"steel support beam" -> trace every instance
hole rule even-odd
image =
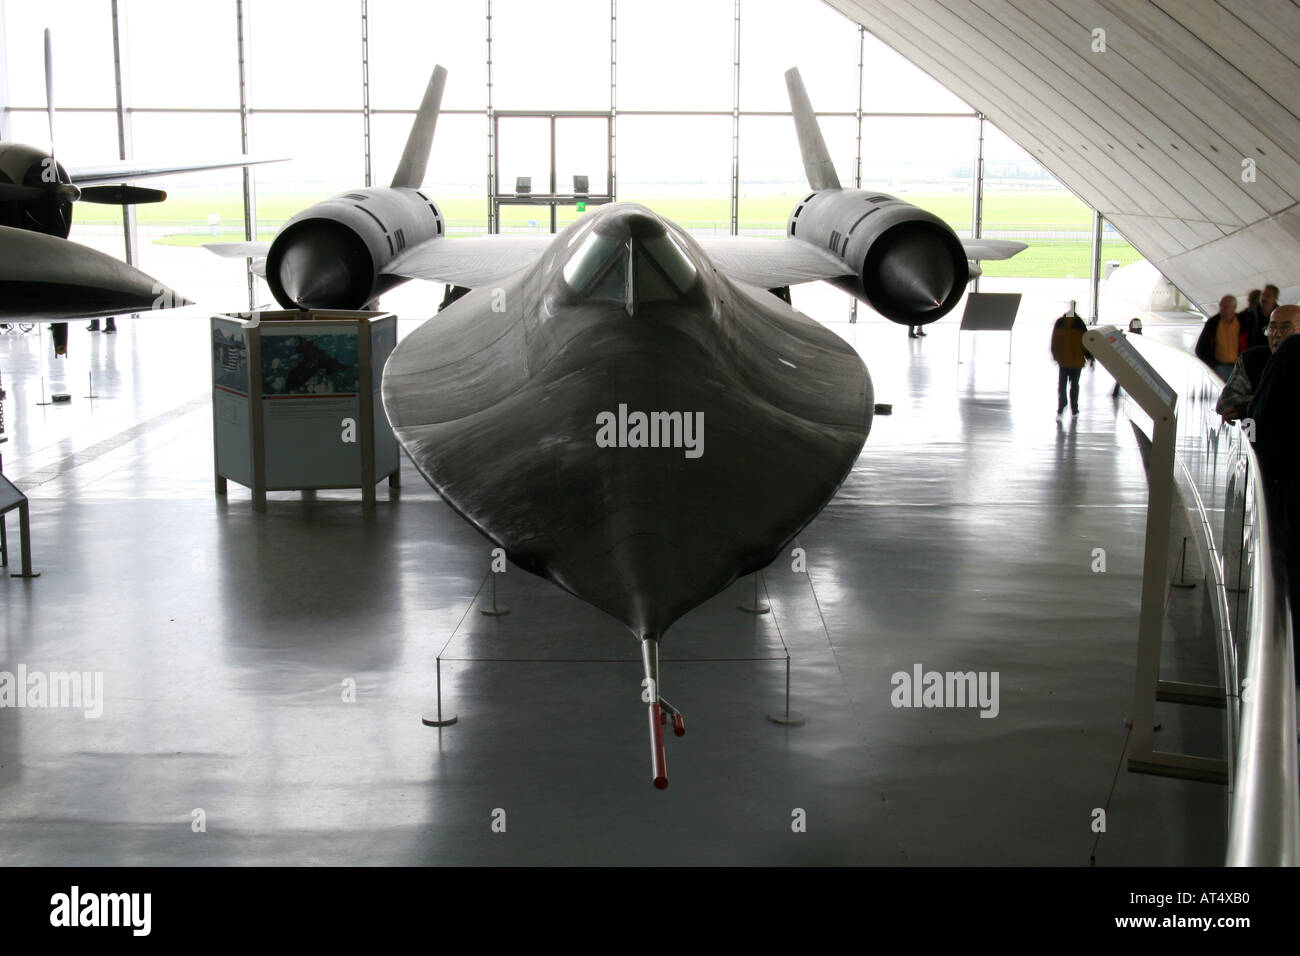
[[[486,90],[487,96],[486,115],[488,122],[488,188],[487,192],[488,210],[488,234],[499,234],[499,225],[495,197],[497,193],[498,159],[496,145],[496,120],[493,107],[492,8],[492,0],[486,0]]]
[[[1090,315],[1090,324],[1096,326],[1099,321],[1099,291],[1101,267],[1103,225],[1104,220],[1100,211],[1094,210],[1090,283],[1091,306]]]
[[[982,237],[984,169],[985,116],[980,112],[977,116],[977,147],[973,167],[973,182],[971,238],[978,239]],[[979,289],[979,275],[971,281],[970,291],[978,293]]]
[[[125,104],[124,87],[127,81],[125,61],[123,55],[124,13],[119,0],[111,0],[111,13],[114,65],[115,105],[119,153],[119,159],[125,160],[131,158],[132,141],[130,116]],[[125,259],[128,264],[138,266],[138,239],[136,209],[132,204],[122,205],[122,215]]]
[[[364,157],[364,185],[368,188],[373,185],[372,176],[371,113],[369,71],[369,41],[368,0],[360,0],[361,12],[361,43],[363,139]]]
[[[733,52],[733,98],[732,121],[732,159],[730,209],[730,235],[738,235],[739,177],[740,103],[740,72],[741,0],[735,0],[734,9]]]
[[[236,0],[236,5],[240,132],[241,153],[246,155],[250,152],[251,140],[247,56],[248,33],[243,0]],[[242,182],[244,231],[245,241],[257,241],[257,219],[254,172],[252,168],[247,166],[242,168]],[[246,278],[249,310],[256,308],[256,278],[251,271],[246,269]]]

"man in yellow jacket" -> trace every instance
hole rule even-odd
[[[1083,337],[1088,328],[1075,311],[1076,302],[1071,300],[1067,312],[1055,321],[1051,342],[1051,354],[1059,366],[1058,381],[1058,418],[1063,414],[1067,399],[1066,387],[1069,382],[1069,401],[1074,417],[1079,414],[1078,400],[1080,376],[1085,363],[1093,358],[1083,346]]]

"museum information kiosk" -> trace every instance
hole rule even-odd
[[[1082,344],[1110,373],[1152,421],[1143,581],[1140,606],[1138,650],[1129,762],[1130,771],[1223,783],[1227,781],[1226,761],[1203,756],[1156,751],[1154,744],[1156,700],[1213,705],[1223,699],[1223,688],[1160,680],[1161,643],[1164,626],[1171,513],[1175,498],[1174,468],[1177,437],[1177,392],[1117,328],[1108,326],[1086,332]]]
[[[398,444],[382,407],[380,388],[383,366],[396,344],[396,316],[386,312],[309,310],[216,315],[211,320],[215,484],[217,495],[225,495],[229,479],[252,489],[255,510],[265,511],[267,491],[361,488],[365,508],[374,507],[376,483],[387,477],[392,488],[399,485],[400,461]]]

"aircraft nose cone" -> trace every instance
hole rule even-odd
[[[622,239],[630,237],[643,239],[662,235],[667,231],[662,219],[648,208],[634,203],[621,203],[616,206],[609,207],[602,219],[598,230],[601,234],[612,239]]]
[[[153,308],[180,308],[196,304],[179,293],[160,283],[154,283],[151,287],[151,291],[155,293],[153,299]]]
[[[367,250],[351,232],[331,222],[303,222],[299,228],[280,237],[273,246],[267,260],[267,279],[277,300],[283,308],[359,309],[368,301],[371,284],[368,274],[372,271]]]

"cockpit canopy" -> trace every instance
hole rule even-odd
[[[692,295],[699,281],[699,271],[683,240],[647,210],[603,217],[573,238],[574,249],[561,273],[571,295],[577,300],[623,304],[630,315],[635,315],[641,307],[657,303],[677,301]]]

